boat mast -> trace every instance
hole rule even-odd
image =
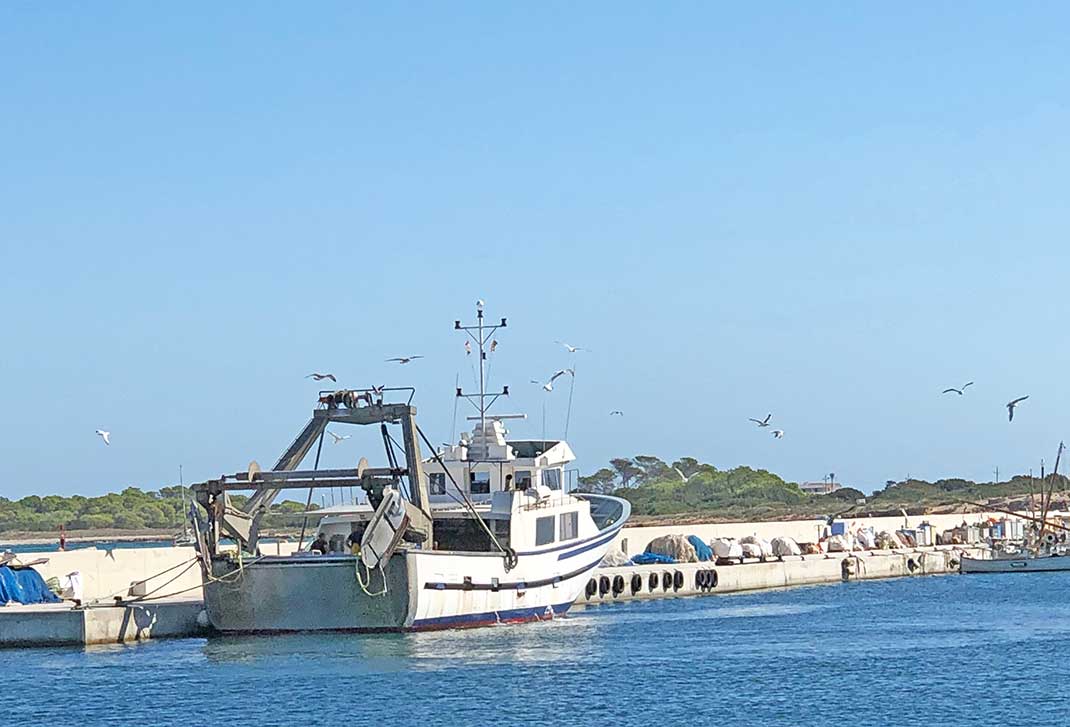
[[[498,324],[486,325],[484,317],[484,301],[480,300],[476,303],[477,317],[476,325],[463,326],[460,320],[455,320],[455,330],[465,331],[476,344],[479,356],[479,394],[465,393],[460,386],[456,388],[456,397],[467,399],[479,411],[480,430],[482,441],[478,458],[471,458],[474,442],[469,444],[470,461],[478,461],[486,458],[486,413],[499,397],[509,395],[508,386],[504,386],[500,392],[486,393],[486,375],[485,370],[487,357],[486,346],[496,331],[507,326],[507,320],[503,317]]]

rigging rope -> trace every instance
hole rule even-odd
[[[310,485],[305,511],[305,515],[303,521],[297,550],[300,551],[303,545],[303,541],[308,523],[308,514],[311,504],[314,489],[314,485]],[[314,467],[314,470],[318,470],[323,441],[326,434],[326,426],[320,435],[319,439]]]

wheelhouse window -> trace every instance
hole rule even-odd
[[[554,542],[555,529],[554,516],[549,516],[537,518],[536,523],[536,546],[546,545]]]
[[[561,469],[547,469],[542,472],[542,485],[553,490],[561,490]]]
[[[429,485],[429,491],[431,495],[442,495],[446,494],[446,477],[445,473],[428,473]]]
[[[573,512],[563,513],[559,516],[560,522],[559,530],[560,536],[560,540],[564,541],[578,537],[578,512]]]
[[[470,472],[470,493],[475,494],[490,494],[490,472]]]
[[[517,490],[526,490],[530,488],[532,484],[532,472],[529,470],[517,470],[515,473],[515,485]]]

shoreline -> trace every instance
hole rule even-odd
[[[179,533],[173,530],[79,530],[66,532],[66,543],[71,544],[80,544],[94,542],[124,542],[128,543],[145,542],[173,542]],[[58,532],[47,536],[37,532],[11,531],[9,532],[0,532],[0,543],[11,545],[58,545],[59,539]],[[298,537],[299,531],[290,532],[281,531],[263,533],[265,539]]]

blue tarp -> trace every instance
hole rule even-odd
[[[709,545],[704,542],[696,535],[691,535],[687,538],[690,544],[694,546],[699,561],[708,561],[713,560],[713,552]]]
[[[41,575],[32,568],[14,569],[7,566],[0,566],[0,606],[12,601],[22,604],[52,603],[62,601],[48,587]]]
[[[632,557],[632,562],[637,565],[658,564],[673,564],[677,561],[671,557],[663,555],[651,553],[642,553]]]

